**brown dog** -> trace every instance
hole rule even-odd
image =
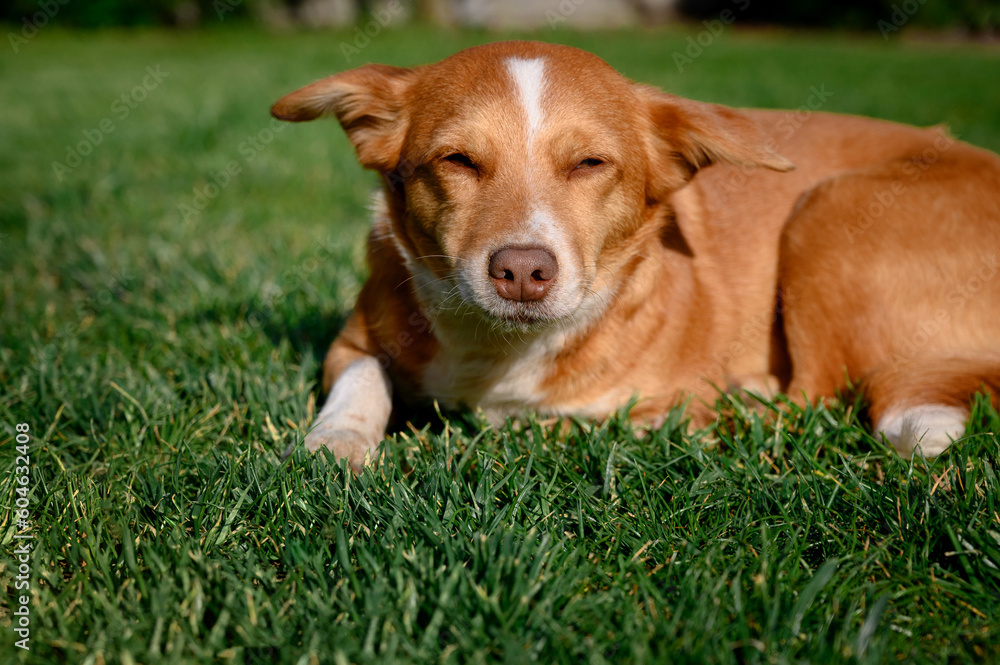
[[[1000,291],[996,251],[1000,243],[1000,158],[950,138],[945,132],[855,117],[734,109],[690,101],[630,82],[597,57],[571,47],[510,41],[471,48],[432,65],[409,70],[372,64],[315,82],[282,98],[271,110],[277,118],[297,122],[334,114],[348,134],[362,165],[385,176],[367,252],[371,272],[352,315],[326,357],[324,383],[329,396],[305,442],[309,449],[329,448],[359,468],[383,437],[394,400],[436,400],[449,407],[478,407],[497,420],[525,411],[602,418],[639,396],[631,417],[655,426],[672,407],[691,397],[694,422],[708,421],[719,387],[787,391],[793,398],[822,399],[858,381],[866,390],[874,426],[900,450],[938,454],[963,433],[973,392],[1000,388]]]

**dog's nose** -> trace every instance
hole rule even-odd
[[[506,299],[522,302],[539,300],[544,297],[550,286],[557,276],[558,266],[556,259],[549,251],[541,248],[521,248],[507,247],[499,250],[490,259],[489,272],[499,295]]]

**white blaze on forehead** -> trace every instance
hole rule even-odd
[[[506,62],[507,68],[515,83],[516,89],[528,121],[528,134],[529,146],[534,136],[543,127],[544,117],[541,101],[545,85],[545,68],[544,59],[540,58],[531,59],[509,58]]]
[[[527,122],[525,164],[529,202],[526,219],[516,238],[516,242],[538,245],[551,252],[558,262],[561,286],[554,290],[558,295],[555,300],[569,301],[575,297],[576,289],[566,285],[575,285],[578,279],[578,273],[569,237],[549,208],[541,199],[538,181],[543,177],[541,169],[535,169],[534,141],[543,128],[545,117],[542,100],[545,93],[546,81],[545,62],[543,58],[526,59],[520,58],[510,58],[505,61],[507,69],[514,82],[514,88]]]
[[[564,259],[560,262],[561,270],[565,270],[565,266],[561,265],[570,254],[571,249],[563,231],[545,208],[536,207],[531,210],[527,222],[527,239],[538,243],[555,253],[557,260]]]

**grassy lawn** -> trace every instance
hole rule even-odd
[[[362,244],[374,176],[361,170],[335,122],[272,127],[267,111],[277,97],[320,76],[368,61],[407,65],[432,61],[496,35],[411,29],[382,33],[349,64],[338,47],[350,32],[268,35],[241,29],[214,32],[68,33],[44,29],[16,54],[0,55],[0,437],[0,582],[0,661],[21,663],[618,662],[670,663],[1000,662],[1000,417],[978,404],[967,438],[935,462],[901,459],[870,436],[857,403],[762,418],[729,404],[717,429],[689,435],[679,412],[655,435],[638,440],[621,418],[553,433],[537,420],[490,430],[471,413],[420,424],[386,441],[387,464],[356,477],[323,455],[278,458],[312,421],[319,363],[364,279]],[[798,107],[825,85],[825,110],[871,115],[924,125],[946,122],[960,138],[1000,151],[1000,51],[971,46],[923,46],[811,34],[743,33],[730,29],[679,72],[672,54],[685,51],[687,33],[540,33],[537,38],[570,43],[598,53],[629,76],[692,97],[740,106]],[[15,423],[30,425],[30,519],[35,548],[30,560],[30,651],[15,649],[16,557]]]

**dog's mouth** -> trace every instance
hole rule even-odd
[[[589,290],[586,286],[566,287],[571,284],[568,280],[563,280],[558,289],[554,289],[543,298],[535,300],[514,300],[500,297],[489,288],[469,289],[464,300],[466,305],[495,332],[517,334],[541,332],[564,325],[578,318],[581,313],[589,309],[589,299],[585,297]]]
[[[539,329],[555,323],[564,318],[547,311],[549,308],[542,304],[527,302],[501,302],[482,308],[487,317],[493,320],[502,326],[524,331]]]
[[[552,301],[536,302],[524,302],[501,299],[488,292],[479,293],[460,278],[453,286],[441,281],[434,283],[418,283],[416,291],[426,313],[434,319],[444,319],[472,321],[482,321],[475,327],[479,331],[484,325],[489,331],[504,333],[521,333],[541,330],[557,323],[567,317],[568,313],[555,311],[558,307]]]
[[[516,293],[497,286],[498,277],[484,279],[482,273],[459,268],[444,279],[438,278],[417,280],[416,292],[431,317],[446,319],[462,327],[472,326],[474,331],[516,335],[545,331],[575,318],[581,307],[586,308],[586,293],[591,290],[578,282],[576,276],[569,272],[552,281],[545,293],[527,291]],[[470,265],[478,262],[466,261]]]

